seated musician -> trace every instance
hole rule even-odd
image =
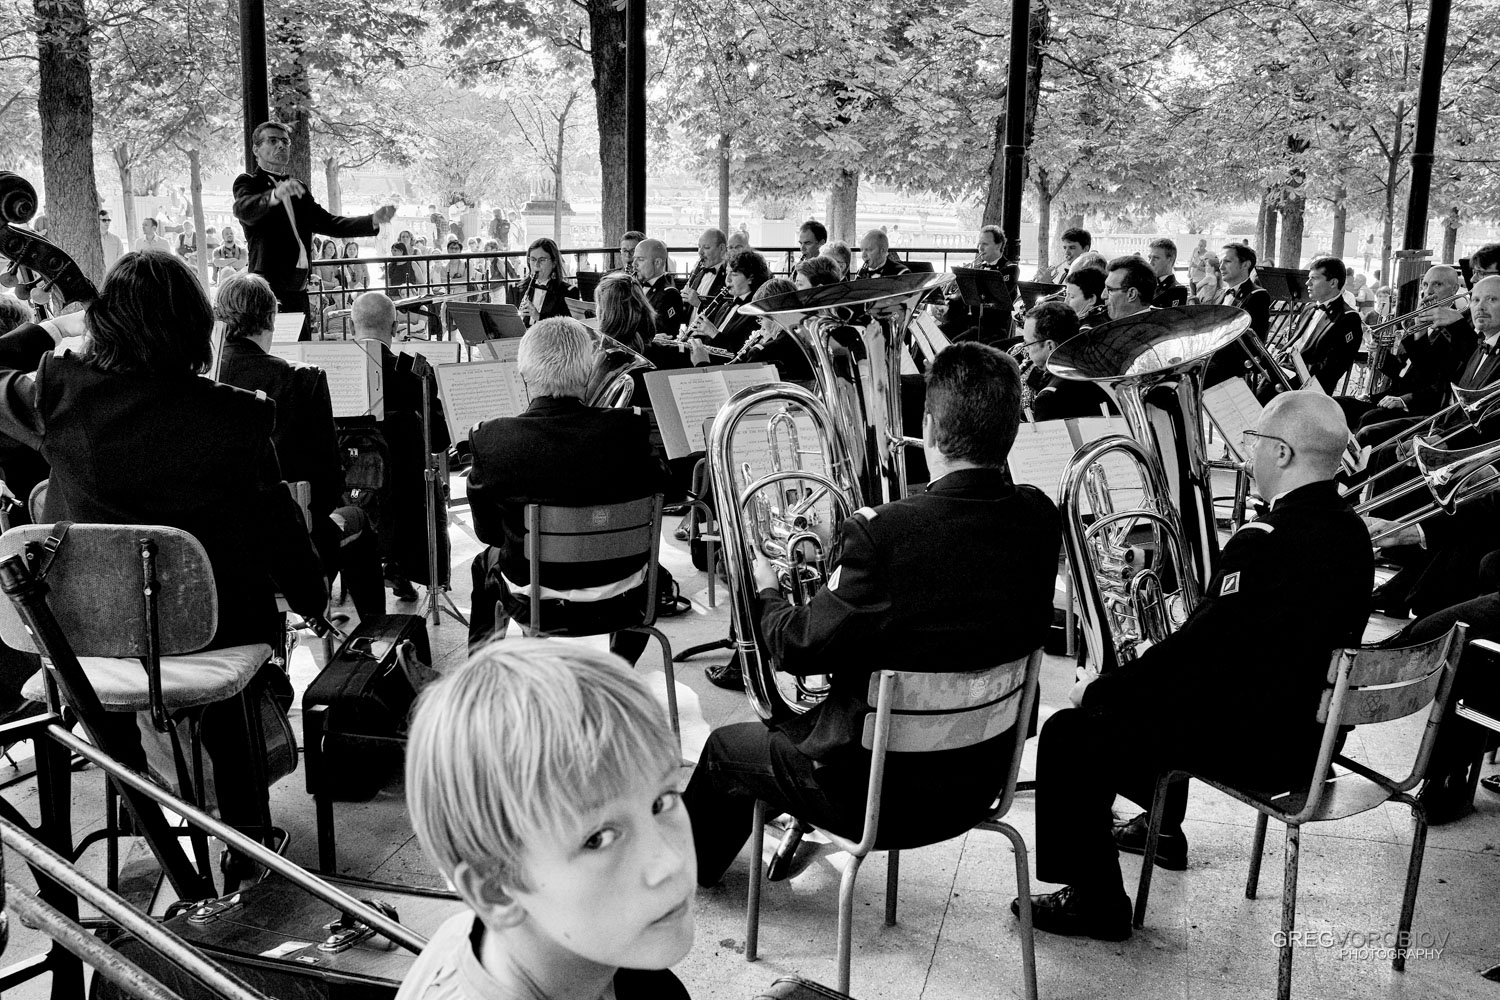
[[[1310,263],[1308,274],[1308,295],[1314,306],[1308,310],[1290,345],[1290,350],[1299,354],[1310,374],[1330,396],[1339,382],[1347,375],[1360,348],[1363,332],[1363,322],[1356,311],[1342,298],[1347,271],[1342,261],[1332,257],[1317,257]]]
[[[1127,255],[1110,259],[1104,288],[1105,302],[1109,318],[1114,320],[1149,311],[1156,295],[1157,279],[1149,264],[1137,255]]]
[[[933,308],[940,328],[951,340],[978,339],[982,342],[993,342],[994,336],[983,336],[980,328],[991,325],[984,321],[983,308],[973,309],[963,300],[956,282],[946,294],[944,304]],[[999,270],[1003,265],[1003,233],[997,225],[982,226],[977,239],[976,257],[967,267],[988,270]]]
[[[1388,380],[1384,392],[1371,401],[1338,397],[1352,429],[1410,416],[1421,417],[1433,414],[1445,404],[1451,385],[1461,377],[1464,367],[1477,342],[1468,308],[1455,308],[1462,302],[1428,309],[1430,304],[1448,298],[1463,290],[1459,271],[1450,265],[1433,265],[1421,276],[1419,306],[1426,310],[1416,318],[1412,328],[1390,347],[1379,367],[1379,375]]]
[[[827,229],[822,223],[814,219],[809,219],[800,226],[798,234],[798,242],[802,255],[799,262],[805,262],[820,256],[828,239]]]
[[[692,340],[709,343],[732,354],[740,350],[757,325],[755,318],[738,312],[739,307],[750,302],[755,291],[771,277],[766,259],[754,250],[739,250],[730,257],[726,266],[725,302],[719,307],[700,311],[688,335]],[[691,354],[694,365],[724,363],[725,357],[712,357],[698,349]]]
[[[571,315],[565,299],[579,297],[578,288],[566,280],[559,248],[553,240],[544,237],[533,240],[528,249],[528,278],[519,288],[517,303],[528,326],[540,320],[558,316],[566,317]]]
[[[724,233],[716,228],[709,228],[701,234],[698,241],[699,260],[690,275],[683,291],[684,301],[693,312],[691,319],[695,321],[700,310],[723,292],[727,280],[726,273],[727,240]]]
[[[213,311],[195,274],[184,261],[165,251],[125,253],[109,272],[97,298],[84,313],[74,313],[7,335],[16,338],[47,330],[56,340],[88,333],[82,352],[45,353],[35,371],[0,369],[0,431],[40,451],[51,467],[47,515],[52,519],[88,523],[168,525],[187,531],[203,544],[213,569],[219,615],[211,648],[275,642],[280,631],[276,594],[279,590],[299,615],[322,615],[329,600],[324,575],[300,511],[282,479],[272,441],[276,405],[249,392],[202,378],[212,363]],[[259,796],[251,779],[250,744],[238,707],[215,713],[203,728],[204,744],[214,762],[221,817],[232,826],[257,826]],[[146,766],[134,715],[108,712],[100,724],[106,751],[137,771]]]
[[[647,344],[655,337],[656,316],[642,286],[623,270],[617,270],[604,276],[596,287],[595,299],[598,310],[598,331],[638,353],[644,353]]]
[[[781,321],[769,316],[758,317],[758,330],[747,343],[743,361],[775,365],[781,380],[810,386],[814,378],[811,362],[794,338],[787,333]],[[800,287],[789,279],[777,277],[768,280],[757,289],[752,298],[752,302],[797,291]],[[825,279],[834,268],[828,258],[815,258],[798,264],[797,271],[800,278],[805,265]],[[814,266],[820,260],[831,266],[826,271]],[[832,278],[818,283],[838,283],[838,278]]]
[[[1233,242],[1222,247],[1221,271],[1224,289],[1211,304],[1230,305],[1244,310],[1250,317],[1250,331],[1264,343],[1269,338],[1271,296],[1253,277],[1258,255],[1251,247]],[[1225,346],[1215,353],[1205,376],[1205,385],[1210,386],[1233,377],[1250,375],[1254,368],[1244,348],[1237,342]]]
[[[1151,241],[1148,245],[1146,259],[1158,280],[1157,292],[1152,305],[1158,308],[1167,308],[1185,305],[1188,299],[1189,289],[1178,281],[1175,275],[1175,264],[1177,257],[1177,248],[1174,241],[1164,236]]]
[[[647,299],[655,313],[656,334],[676,338],[688,315],[687,308],[669,272],[670,262],[665,243],[655,239],[646,239],[636,245],[633,259],[635,276],[644,288]]]
[[[407,809],[423,850],[467,905],[443,921],[406,974],[395,1000],[501,1000],[550,997],[620,1000],[688,1000],[688,994],[669,967],[687,955],[694,937],[694,862],[690,826],[677,789],[678,748],[666,720],[643,681],[616,659],[574,642],[516,639],[490,645],[422,692],[413,721],[406,766]]]
[[[1045,365],[1054,348],[1079,334],[1079,320],[1073,310],[1062,301],[1041,302],[1026,313],[1023,341],[1033,368],[1027,377],[1027,384],[1032,390],[1031,404],[1032,418],[1037,421],[1101,415],[1105,409],[1112,414],[1118,413],[1113,401],[1102,385],[1094,382],[1062,378],[1049,372]]]
[[[838,265],[831,257],[815,256],[799,262],[793,270],[794,290],[802,290],[818,286],[836,284],[842,281]]]
[[[1072,227],[1063,232],[1059,240],[1065,259],[1049,268],[1039,268],[1033,278],[1035,282],[1061,284],[1074,269],[1077,259],[1082,255],[1089,253],[1092,245],[1092,237],[1088,231],[1080,228]]]
[[[773,568],[757,560],[755,601],[768,656],[778,669],[795,674],[831,674],[830,697],[805,714],[767,725],[756,722],[719,727],[710,736],[684,795],[694,830],[700,885],[717,884],[747,839],[755,800],[846,836],[859,835],[871,755],[860,747],[870,673],[883,668],[950,671],[981,669],[1024,656],[1041,645],[1052,618],[1052,591],[1060,545],[1060,522],[1054,503],[1039,489],[1012,484],[1003,468],[1021,417],[1019,375],[1012,359],[990,346],[965,342],[939,353],[928,370],[923,433],[932,480],[925,492],[852,515],[838,527],[837,561],[827,584],[806,606],[795,607],[780,596]],[[925,754],[918,769],[893,756],[887,763],[881,833],[898,837],[906,829],[962,831],[988,810],[1006,774],[1013,733],[959,751],[941,762]]]
[[[905,273],[910,270],[905,264],[890,254],[890,247],[888,235],[882,229],[871,229],[860,241],[862,263],[855,277],[860,280],[877,277],[888,277]]]
[[[1110,317],[1105,298],[1106,274],[1088,266],[1068,275],[1064,285],[1064,302],[1072,308],[1079,321],[1079,330],[1083,332],[1108,321]]]
[[[385,613],[385,594],[381,576],[379,547],[373,526],[359,507],[341,504],[344,481],[342,462],[326,374],[315,366],[290,363],[269,353],[278,302],[263,276],[242,273],[221,282],[215,303],[215,314],[225,328],[218,375],[220,382],[253,392],[262,391],[276,403],[275,427],[272,435],[282,475],[289,482],[306,481],[310,487],[311,534],[329,580],[342,570],[346,586],[360,619]]]
[[[1131,904],[1123,886],[1117,851],[1142,852],[1146,836],[1146,815],[1112,829],[1111,805],[1117,793],[1149,806],[1159,773],[1183,767],[1256,788],[1275,789],[1307,782],[1323,728],[1314,722],[1331,649],[1360,643],[1374,567],[1367,534],[1332,480],[1348,437],[1340,409],[1330,398],[1314,392],[1289,392],[1273,398],[1246,442],[1257,490],[1273,502],[1268,515],[1243,527],[1228,541],[1200,602],[1180,629],[1130,662],[1074,688],[1071,707],[1055,713],[1042,728],[1038,752],[1036,856],[1038,878],[1066,888],[1033,898],[1033,916],[1038,930],[1118,941],[1131,935]],[[1188,794],[1184,783],[1168,795],[1158,865],[1181,871],[1187,864],[1187,841],[1180,828]]]
[[[390,459],[387,487],[366,512],[375,522],[387,579],[391,582],[393,596],[403,600],[416,597],[411,581],[426,583],[429,572],[425,473],[428,453],[446,452],[451,442],[433,375],[425,376],[429,406],[429,434],[424,442],[422,416],[423,378],[414,373],[411,355],[397,355],[389,348],[398,325],[393,301],[381,291],[370,291],[356,297],[350,307],[355,341],[373,343],[381,361],[384,391],[384,417],[375,424],[386,443]],[[438,531],[440,573],[446,565],[447,531]],[[357,418],[337,421],[342,429],[357,423]],[[440,526],[447,513],[444,506],[438,512]]]
[[[835,240],[825,245],[821,255],[830,258],[839,266],[840,280],[849,280],[852,267],[852,253],[848,244],[841,240]]]
[[[477,536],[490,546],[473,561],[474,598],[470,626],[470,644],[484,643],[506,623],[494,614],[498,602],[502,613],[522,624],[529,622],[529,562],[525,550],[524,507],[532,502],[574,506],[625,502],[667,491],[667,475],[651,442],[649,419],[636,408],[598,409],[582,402],[594,364],[595,344],[587,328],[572,319],[555,318],[535,325],[521,340],[517,365],[532,397],[528,408],[518,416],[482,421],[470,433],[474,458],[468,488]],[[608,630],[608,626],[642,607],[647,568],[640,557],[591,563],[549,566],[541,587],[546,608],[543,624],[558,628]],[[633,664],[649,638],[641,633],[615,632],[610,648]]]

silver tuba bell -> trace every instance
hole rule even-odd
[[[641,354],[615,339],[591,329],[596,348],[593,367],[584,397],[586,405],[605,408],[622,408],[630,405],[634,390],[633,372],[652,369],[656,366]]]
[[[880,504],[906,494],[904,448],[912,442],[901,432],[900,361],[907,327],[923,294],[942,283],[943,274],[911,274],[819,287],[764,299],[740,308],[746,314],[774,317],[807,355],[815,376],[816,393],[784,381],[747,387],[730,398],[713,423],[707,446],[707,463],[721,523],[735,637],[750,702],[760,717],[768,720],[782,711],[804,712],[826,696],[826,682],[816,677],[797,678],[778,672],[767,655],[756,612],[752,559],[757,552],[775,567],[781,589],[795,604],[809,600],[826,579],[834,534],[840,522],[866,503]],[[757,422],[748,434],[740,429],[750,420]]]
[[[1202,382],[1210,357],[1249,328],[1249,314],[1230,306],[1186,306],[1147,312],[1105,323],[1058,346],[1048,360],[1048,369],[1061,377],[1104,384],[1113,390],[1129,434],[1103,437],[1078,450],[1060,481],[1058,500],[1064,519],[1064,544],[1090,662],[1102,672],[1134,657],[1142,644],[1161,640],[1191,612],[1218,559],[1218,542],[1202,423]],[[1116,454],[1136,467],[1142,497],[1137,507],[1116,511],[1105,470]],[[1082,512],[1084,493],[1089,494],[1090,517]]]

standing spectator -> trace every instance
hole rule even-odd
[[[222,231],[222,241],[212,254],[216,280],[219,273],[227,271],[231,277],[246,268],[247,257],[246,250],[243,244],[237,241],[233,227],[225,226]]]
[[[444,240],[448,232],[447,217],[438,211],[436,204],[430,204],[428,218],[434,232],[434,240],[440,242]]]
[[[142,220],[142,236],[134,246],[137,251],[157,250],[166,252],[170,252],[172,248],[169,242],[158,235],[159,225],[155,218],[148,216]]]
[[[221,239],[218,231],[214,226],[206,227],[204,241],[205,248],[211,256],[213,251],[221,244]]]
[[[106,273],[110,269],[123,253],[123,245],[121,239],[110,231],[111,219],[109,209],[100,209],[98,215],[104,258],[104,266]]]
[[[508,250],[511,226],[509,220],[504,217],[501,209],[497,208],[493,210],[492,218],[487,224],[487,234],[490,240],[494,240],[501,250]]]
[[[1373,256],[1375,249],[1375,234],[1369,234],[1362,248],[1363,270],[1367,273],[1371,271],[1371,265]]]
[[[290,161],[290,134],[285,126],[275,122],[264,122],[251,133],[256,169],[238,176],[233,185],[235,215],[244,228],[249,251],[249,271],[265,276],[277,295],[282,312],[305,312],[309,309],[306,288],[310,259],[308,248],[314,232],[340,237],[375,236],[395,215],[394,205],[384,205],[368,216],[348,217],[333,215],[316,202],[302,181],[285,173]],[[299,339],[310,339],[310,325],[305,320]]]
[[[1203,260],[1203,274],[1194,283],[1195,302],[1202,304],[1215,304],[1223,291],[1220,259],[1211,252]]]
[[[178,235],[176,242],[176,253],[181,257],[187,260],[192,264],[198,249],[198,244],[193,220],[185,219],[181,231]]]
[[[1194,289],[1204,276],[1206,269],[1206,259],[1212,255],[1207,246],[1206,238],[1201,238],[1196,248],[1192,251],[1189,261],[1189,269],[1190,287]]]

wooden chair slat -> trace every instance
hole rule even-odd
[[[527,529],[547,535],[576,534],[590,534],[608,531],[616,531],[649,526],[653,517],[655,497],[614,504],[571,507],[536,504],[528,505],[526,515]]]
[[[933,752],[970,747],[1001,735],[1015,725],[1020,708],[1022,692],[1017,687],[1000,701],[965,709],[916,714],[892,712],[887,751],[894,753]],[[876,724],[875,712],[865,716],[861,744],[867,749],[873,749]]]
[[[1415,646],[1389,649],[1362,649],[1346,651],[1344,655],[1353,657],[1349,675],[1350,686],[1357,688],[1378,685],[1400,684],[1426,676],[1443,665],[1447,651],[1444,637]],[[1330,668],[1329,683],[1334,681],[1339,658],[1336,657]]]
[[[525,554],[530,559],[535,545],[540,541],[543,562],[551,564],[594,562],[646,554],[650,551],[652,539],[649,525],[626,530],[595,534],[527,534],[525,541]]]
[[[997,666],[974,671],[940,672],[901,671],[895,700],[892,706],[892,712],[936,712],[963,709],[1000,700],[1019,687],[1024,681],[1028,657],[1024,657]],[[871,674],[866,700],[873,707],[878,707],[880,673]]]
[[[1443,662],[1439,663],[1425,678],[1398,685],[1369,688],[1351,689],[1346,693],[1341,718],[1343,725],[1364,725],[1393,721],[1421,711],[1433,700],[1443,676]]]

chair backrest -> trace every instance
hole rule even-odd
[[[217,629],[217,600],[212,569],[202,544],[189,533],[173,527],[99,524],[72,524],[47,568],[48,603],[77,656],[142,657],[148,655],[147,622],[144,612],[142,542],[155,542],[160,655],[176,655],[207,648]],[[19,651],[40,653],[12,601],[0,599],[0,641]],[[0,561],[13,555],[25,556],[28,543],[44,544],[56,526],[48,524],[18,526],[0,535]]]
[[[575,273],[574,278],[579,291],[579,297],[583,300],[590,302],[595,301],[595,291],[602,277],[602,272],[581,270]]]
[[[32,489],[27,500],[27,508],[31,521],[38,524],[47,522],[45,507],[49,484],[49,480],[44,479],[36,484]]]
[[[523,551],[529,562],[529,590],[533,625],[538,627],[540,611],[540,580],[543,564],[592,563],[638,556],[644,557],[646,574],[645,626],[654,622],[663,497],[658,494],[648,498],[611,504],[574,507],[533,504],[526,505],[524,516],[526,534]]]

